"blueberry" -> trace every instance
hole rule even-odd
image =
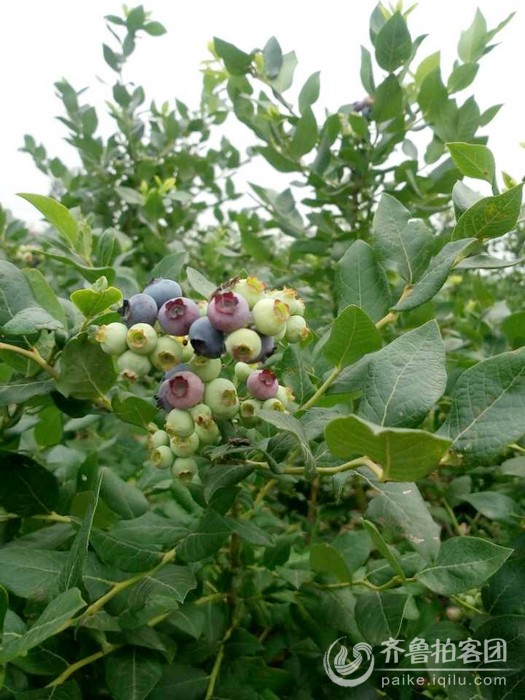
[[[182,296],[182,290],[180,286],[177,282],[170,279],[162,278],[153,278],[146,286],[143,291],[143,294],[147,294],[154,299],[159,309],[167,301],[174,298]]]
[[[204,401],[211,409],[214,417],[218,418],[231,419],[237,414],[239,406],[239,402],[235,386],[229,379],[219,377],[206,384],[204,394]]]
[[[118,322],[114,322],[109,324],[100,326],[95,336],[96,340],[100,343],[102,348],[107,354],[114,355],[120,355],[127,350],[127,327],[125,324]]]
[[[162,469],[171,467],[174,461],[174,455],[172,450],[169,446],[161,445],[154,449],[151,454],[151,460],[155,467]]]
[[[148,355],[155,350],[157,343],[157,334],[153,327],[146,323],[136,323],[128,329],[126,341],[129,349],[138,354],[143,355]]]
[[[151,368],[151,364],[149,360],[146,356],[138,354],[130,350],[127,350],[117,358],[117,366],[119,371],[123,377],[132,381],[136,381],[139,377],[147,375]]]
[[[228,335],[225,341],[225,346],[228,353],[237,361],[248,363],[254,362],[260,356],[262,349],[262,344],[261,337],[258,333],[250,329],[245,328],[234,331]]]
[[[158,320],[160,325],[165,332],[171,335],[180,336],[185,336],[188,332],[193,322],[200,318],[200,311],[198,305],[192,300],[182,297],[177,297],[166,301],[161,307],[158,312]]]
[[[261,352],[254,362],[263,362],[271,356],[275,352],[276,346],[275,340],[274,336],[260,335],[262,347]]]
[[[248,302],[244,297],[231,291],[227,291],[220,293],[216,293],[208,304],[207,315],[214,327],[223,332],[230,332],[246,326],[251,319],[251,315]]]
[[[187,371],[191,371],[189,366],[184,363],[182,363],[177,365],[171,369],[165,372],[164,377],[165,380],[170,378],[179,372]]]
[[[253,398],[264,401],[268,399],[275,398],[278,392],[279,386],[278,381],[274,373],[268,369],[254,371],[247,379],[247,388]]]
[[[203,317],[197,320],[191,325],[188,335],[191,344],[196,354],[212,359],[217,359],[224,353],[224,334],[213,326],[209,318]]]
[[[267,297],[257,302],[253,309],[253,316],[256,329],[263,335],[277,335],[285,326],[290,316],[289,305],[280,299],[274,299]]]
[[[195,373],[188,371],[184,371],[176,373],[168,379],[164,381],[161,390],[171,408],[188,409],[202,401],[204,393],[204,385],[201,379]],[[167,388],[163,387],[167,384]]]
[[[305,339],[309,336],[310,332],[303,317],[299,315],[292,315],[288,321],[287,320],[285,337],[288,342],[295,343]]]
[[[123,302],[123,306],[118,310],[121,315],[128,328],[137,323],[146,323],[153,326],[157,318],[158,311],[156,303],[152,297],[146,294],[135,294]]]

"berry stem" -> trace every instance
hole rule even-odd
[[[0,351],[3,350],[13,352],[23,356],[31,360],[37,364],[49,374],[53,379],[57,380],[59,379],[59,375],[55,368],[48,364],[36,348],[29,350],[5,343],[0,342]]]
[[[337,365],[332,371],[327,378],[322,384],[316,391],[309,400],[308,400],[297,410],[305,410],[309,408],[315,404],[319,398],[321,398],[337,378],[343,369]]]

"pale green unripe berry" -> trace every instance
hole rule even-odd
[[[174,455],[178,457],[189,457],[197,451],[199,447],[199,437],[194,431],[190,436],[184,437],[179,437],[175,436],[171,438],[170,445]]]
[[[217,418],[231,419],[238,413],[239,402],[235,386],[231,381],[225,378],[218,378],[205,385],[204,402],[211,408],[213,415]]]
[[[288,307],[291,315],[297,315],[304,316],[305,306],[303,300],[299,298],[298,294],[294,289],[286,287],[280,290],[273,290],[268,293],[268,296],[274,299],[278,299],[284,302]]]
[[[286,334],[286,325],[285,323],[279,333],[275,334],[274,337],[275,343],[277,343],[282,340],[283,340]]]
[[[151,461],[154,465],[156,467],[160,469],[168,468],[172,466],[174,460],[174,456],[172,451],[169,446],[161,445],[153,450],[151,454]]]
[[[174,460],[172,468],[172,475],[182,481],[186,481],[190,482],[197,470],[197,462],[192,457],[179,457]]]
[[[248,364],[244,362],[237,362],[234,369],[235,377],[241,382],[245,382],[252,372],[254,372],[257,368],[257,364]]]
[[[190,370],[196,374],[204,382],[209,382],[216,378],[220,375],[222,368],[222,362],[220,358],[213,359],[202,356],[195,355],[189,364]]]
[[[244,297],[248,303],[250,310],[261,299],[265,297],[266,286],[264,282],[253,276],[248,276],[250,277],[239,280],[232,289],[232,291]]]
[[[246,328],[241,328],[230,333],[225,340],[225,347],[227,352],[236,360],[248,363],[252,362],[260,355],[262,348],[262,342],[260,336],[253,330]]]
[[[262,405],[262,409],[267,410],[272,410],[282,412],[286,412],[286,407],[280,400],[276,398],[271,398],[264,401]]]
[[[261,420],[255,415],[257,408],[262,408],[262,404],[260,401],[253,399],[246,399],[240,403],[239,414],[242,420],[243,424],[249,427],[257,425]]]
[[[192,346],[189,342],[185,340],[181,345],[182,351],[182,362],[187,363],[193,358],[195,354]]]
[[[103,351],[110,355],[120,355],[127,350],[127,334],[128,330],[124,323],[114,322],[109,324],[100,326],[97,331],[95,338],[100,344]]]
[[[208,404],[200,403],[188,409],[195,423],[197,423],[206,418],[212,418],[212,411]]]
[[[157,344],[157,333],[151,325],[144,323],[138,323],[131,326],[127,332],[127,344],[130,350],[141,355],[147,355],[153,352]]]
[[[140,355],[130,350],[127,350],[117,358],[117,367],[123,377],[135,382],[140,377],[147,375],[150,371],[152,367],[149,359],[144,355]]]
[[[204,418],[195,424],[195,431],[199,438],[201,444],[206,445],[217,444],[220,440],[220,431],[215,421],[211,418]]]
[[[158,430],[148,436],[148,445],[151,450],[155,449],[161,446],[169,446],[169,436],[166,431],[162,430]]]
[[[264,335],[276,335],[280,333],[290,317],[290,313],[289,308],[286,303],[279,299],[265,298],[256,303],[252,311],[255,326],[258,331]]]
[[[170,437],[176,436],[177,437],[189,437],[194,431],[194,421],[190,412],[182,409],[172,409],[167,416],[165,425],[166,431]]]
[[[275,398],[278,400],[287,408],[289,404],[293,402],[295,397],[294,396],[292,390],[288,387],[279,384],[279,388]]]
[[[286,324],[286,330],[285,337],[288,342],[295,343],[307,338],[310,332],[303,317],[298,315],[292,315]]]
[[[154,367],[165,372],[171,369],[181,362],[183,353],[181,344],[176,341],[175,338],[168,336],[162,336],[158,338],[156,346],[154,350],[151,354],[150,359]]]

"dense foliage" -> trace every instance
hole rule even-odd
[[[112,36],[102,55],[115,78],[109,107],[114,133],[101,135],[95,107],[67,81],[57,83],[68,141],[80,157],[80,167],[68,167],[28,135],[24,147],[51,181],[50,196],[24,194],[48,222],[45,232],[34,232],[2,211],[0,235],[0,699],[261,698],[522,698],[524,693],[525,625],[525,540],[522,533],[525,465],[525,336],[522,185],[497,169],[483,132],[501,106],[481,111],[470,91],[482,59],[509,18],[491,30],[480,11],[459,39],[457,59],[446,77],[438,53],[421,58],[422,37],[412,38],[405,13],[379,5],[370,17],[370,49],[362,47],[360,76],[367,96],[328,115],[319,110],[320,74],[314,73],[289,101],[297,59],[272,37],[263,49],[249,52],[216,37],[204,68],[202,101],[196,110],[180,103],[147,106],[144,89],[125,80],[126,63],[141,36],[165,33],[140,7],[106,18]],[[286,317],[302,317],[302,304],[284,288],[295,286],[305,303],[305,320],[282,330],[256,318],[256,331],[276,337],[275,352],[267,356],[218,352],[230,391],[246,399],[248,370],[235,360],[256,361],[284,386],[274,406],[251,401],[249,413],[213,412],[213,438],[182,466],[169,451],[187,417],[176,415],[165,434],[166,413],[154,398],[166,369],[192,361],[191,344],[166,320],[162,358],[151,325],[126,335],[118,311],[154,277],[180,282],[184,297],[215,303],[215,290],[228,295],[249,275],[265,280]],[[419,686],[383,685],[379,670],[350,691],[331,682],[322,667],[325,650],[342,637],[346,646],[372,645],[378,667],[384,666],[382,643],[389,639],[476,644],[499,638],[508,643],[504,683],[460,686],[445,680],[459,662],[429,660],[397,678],[424,678]],[[246,205],[243,163],[260,157],[291,182],[282,192],[252,184],[250,205]],[[240,128],[252,130],[253,144],[245,155],[228,136]],[[486,680],[492,674],[467,667],[455,677]],[[240,326],[244,345],[255,335],[247,315]]]

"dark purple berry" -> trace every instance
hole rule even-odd
[[[182,296],[182,290],[179,284],[174,280],[163,278],[153,278],[146,286],[142,292],[152,297],[155,301],[159,309],[167,301]]]
[[[157,319],[158,310],[156,303],[152,297],[146,294],[135,294],[123,302],[123,306],[118,310],[121,315],[128,328],[137,323],[145,323],[153,326]]]
[[[214,327],[221,331],[228,333],[246,326],[251,319],[251,314],[248,302],[244,297],[231,291],[222,292],[216,293],[208,304],[207,315]]]
[[[187,371],[191,371],[189,366],[184,363],[182,363],[177,365],[173,368],[165,372],[164,377],[164,379],[168,379],[170,378],[179,372]]]
[[[196,354],[213,359],[219,358],[224,352],[224,334],[212,325],[210,319],[206,317],[202,317],[197,320],[191,325],[188,335],[191,344]]]
[[[160,325],[165,332],[171,335],[180,336],[185,336],[188,332],[193,322],[200,318],[200,311],[198,305],[192,300],[182,297],[179,297],[168,300],[163,304],[158,312],[158,320]]]
[[[260,335],[262,347],[261,352],[257,358],[256,358],[255,362],[263,362],[271,356],[276,350],[275,339],[273,336],[267,336],[259,334]]]

